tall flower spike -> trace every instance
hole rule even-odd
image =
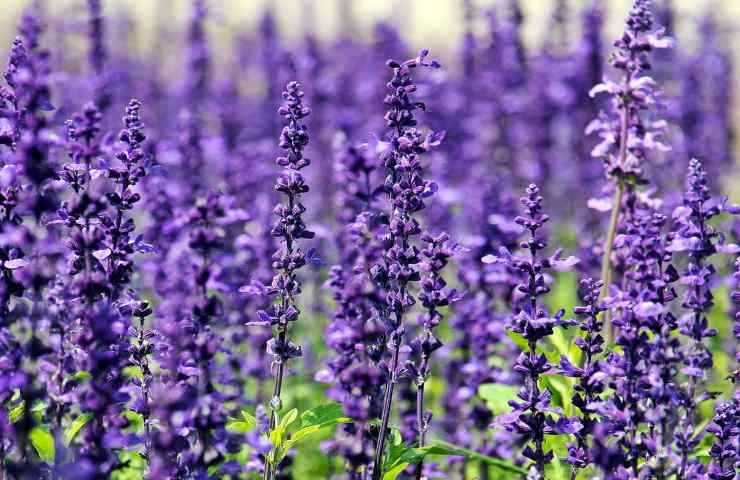
[[[688,339],[683,358],[684,366],[682,371],[688,378],[683,386],[681,423],[675,434],[677,448],[681,458],[678,479],[688,478],[702,470],[701,464],[691,458],[691,452],[702,438],[702,432],[695,430],[697,407],[703,401],[712,395],[699,391],[713,365],[712,354],[705,340],[716,335],[717,331],[709,326],[707,315],[714,304],[710,284],[717,271],[708,260],[723,248],[724,235],[708,222],[725,211],[734,213],[737,209],[727,207],[724,202],[719,202],[711,197],[706,171],[699,160],[691,159],[683,204],[674,210],[675,236],[668,249],[674,252],[687,252],[688,262],[679,282],[687,286],[682,305],[688,311],[679,320],[679,330]]]
[[[411,347],[416,361],[407,363],[407,368],[415,380],[416,388],[416,428],[418,432],[418,447],[424,447],[427,433],[432,413],[425,410],[425,389],[426,383],[431,373],[431,355],[443,346],[442,342],[437,336],[435,330],[442,320],[441,308],[447,307],[459,299],[457,290],[448,287],[446,282],[442,276],[442,272],[457,250],[456,246],[450,242],[449,236],[446,232],[436,236],[426,233],[421,237],[426,246],[421,252],[424,259],[421,265],[422,272],[420,300],[426,312],[420,315],[419,323],[422,327],[420,333],[412,343]],[[423,462],[416,466],[417,472],[417,478],[421,478],[423,471]]]
[[[414,215],[425,208],[425,199],[437,190],[436,184],[423,179],[423,171],[419,156],[441,142],[443,135],[434,132],[425,138],[416,128],[417,122],[414,113],[418,109],[425,110],[425,103],[412,100],[412,95],[417,89],[410,73],[419,66],[439,68],[439,62],[427,60],[428,50],[422,50],[418,57],[400,63],[390,59],[387,64],[394,74],[387,85],[388,92],[384,100],[388,109],[384,117],[388,131],[382,158],[386,170],[385,187],[391,206],[391,212],[387,234],[382,239],[385,249],[382,263],[373,267],[372,277],[386,292],[385,304],[381,315],[385,324],[391,358],[389,369],[390,378],[386,384],[380,430],[373,470],[373,480],[380,478],[395,385],[398,381],[400,352],[404,334],[403,317],[415,301],[408,289],[411,283],[419,281],[419,249],[410,242],[421,233],[420,225]]]
[[[561,357],[559,369],[563,375],[577,379],[578,383],[574,386],[573,405],[580,410],[583,429],[576,433],[576,443],[569,446],[567,460],[574,469],[581,469],[589,466],[589,437],[592,433],[598,418],[593,406],[604,389],[603,375],[598,358],[603,351],[604,345],[604,340],[601,334],[603,323],[599,317],[606,308],[599,300],[601,283],[590,278],[580,281],[580,292],[584,304],[574,308],[574,313],[583,319],[577,323],[582,332],[582,336],[576,338],[575,343],[582,353],[583,362],[581,366],[574,366],[566,356]]]
[[[670,47],[671,41],[663,36],[663,31],[654,29],[650,0],[635,0],[626,22],[624,33],[614,43],[615,49],[608,62],[623,74],[619,83],[606,79],[591,90],[590,96],[607,92],[611,97],[611,109],[607,112],[603,111],[586,127],[586,134],[596,133],[602,141],[592,150],[592,156],[603,159],[607,178],[611,181],[614,193],[611,208],[611,215],[604,248],[601,272],[603,298],[611,284],[611,256],[625,190],[632,189],[637,183],[646,183],[643,165],[649,150],[667,150],[660,138],[666,126],[665,121],[652,119],[648,115],[658,102],[659,93],[655,81],[643,73],[651,69],[649,54],[653,49]]]
[[[138,238],[132,240],[131,235],[134,229],[134,220],[129,213],[141,199],[141,195],[134,189],[147,173],[147,162],[143,144],[146,139],[143,123],[140,116],[141,103],[133,98],[127,106],[123,120],[124,127],[118,137],[125,148],[115,155],[119,163],[108,168],[108,176],[119,189],[106,195],[114,211],[114,216],[102,219],[107,235],[108,245],[107,270],[110,289],[110,299],[119,300],[125,288],[129,284],[133,270],[132,255],[136,252],[147,253],[151,249]]]
[[[547,389],[540,389],[539,378],[554,368],[543,354],[537,352],[538,343],[553,334],[556,326],[568,326],[570,322],[563,320],[564,311],[560,310],[551,316],[540,303],[540,297],[551,291],[545,277],[546,272],[554,268],[568,268],[578,261],[572,257],[561,261],[559,250],[551,257],[542,258],[541,254],[548,246],[540,230],[550,218],[544,213],[539,188],[532,184],[521,199],[524,214],[514,220],[530,235],[520,243],[520,248],[527,254],[513,255],[503,249],[500,256],[487,255],[482,261],[489,263],[505,263],[521,274],[522,279],[516,290],[520,297],[515,303],[515,310],[511,318],[509,328],[527,341],[528,350],[521,353],[514,366],[514,370],[523,376],[524,384],[518,394],[518,399],[508,402],[514,410],[509,414],[500,416],[496,421],[509,431],[521,435],[525,443],[524,456],[533,462],[532,470],[535,478],[543,478],[546,465],[553,460],[553,452],[545,450],[545,434],[576,433],[582,428],[580,421],[561,416],[557,421],[553,419],[554,410],[550,406],[551,392]]]
[[[300,198],[310,189],[300,171],[312,162],[302,154],[309,141],[307,126],[301,121],[310,114],[310,109],[303,104],[303,93],[300,83],[293,81],[288,83],[283,94],[283,103],[278,111],[285,124],[280,135],[279,146],[286,152],[275,160],[277,165],[283,168],[273,188],[285,196],[286,201],[277,205],[273,211],[277,217],[270,233],[281,241],[281,247],[273,256],[273,266],[275,273],[271,284],[263,290],[275,299],[269,309],[258,312],[259,322],[254,323],[274,326],[274,335],[267,345],[267,351],[273,357],[274,385],[270,405],[271,409],[270,430],[276,426],[277,413],[282,407],[281,395],[287,360],[302,356],[302,348],[288,338],[289,325],[299,319],[300,311],[295,299],[301,292],[301,283],[296,274],[307,262],[306,253],[297,245],[300,240],[313,238],[315,233],[307,229],[302,217],[306,209]],[[272,479],[277,473],[277,465],[265,465],[264,479]],[[240,289],[246,293],[254,292],[253,285]]]
[[[211,59],[205,29],[205,23],[208,13],[206,0],[192,0],[192,9],[188,32],[188,61],[186,74],[188,102],[193,114],[198,115],[198,107],[207,97],[210,77]]]
[[[718,403],[712,423],[707,427],[707,431],[716,437],[710,451],[712,461],[708,470],[710,480],[735,480],[737,469],[740,464],[740,391],[736,388],[740,381],[740,349],[736,346],[740,344],[740,312],[735,313],[733,333],[735,341],[735,363],[730,379],[735,384],[735,389],[731,399]],[[735,289],[730,297],[735,305],[740,304],[740,291],[738,287],[740,280],[740,259],[736,259],[733,280],[735,284]]]

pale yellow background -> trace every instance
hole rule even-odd
[[[411,43],[444,50],[460,33],[462,0],[210,0],[210,4],[216,18],[210,25],[212,35],[219,39],[234,30],[247,30],[254,27],[264,6],[269,3],[275,4],[282,31],[289,36],[301,35],[308,28],[313,28],[324,37],[334,34],[338,28],[338,6],[340,2],[350,1],[357,21],[354,31],[367,36],[373,22],[391,15],[401,24]],[[163,15],[174,27],[186,20],[190,0],[104,0],[106,13],[113,16],[120,11],[131,12],[140,28],[136,37],[139,48],[167,48],[162,45],[148,45],[148,34],[157,15]],[[718,17],[726,21],[740,23],[740,0],[673,0],[678,13],[680,32],[708,7],[718,12]],[[543,24],[554,4],[555,0],[522,0],[527,17],[526,31],[528,40],[536,42],[544,33]],[[0,0],[0,39],[6,44],[12,38],[19,11],[33,0]],[[70,24],[84,17],[85,0],[35,0],[47,5],[57,18],[62,18]],[[609,32],[615,34],[632,0],[602,0],[609,10]],[[474,5],[484,8],[497,4],[506,5],[506,0],[474,0]],[[314,21],[309,22],[299,17],[307,5],[313,5]],[[581,6],[585,0],[570,0],[570,5]]]

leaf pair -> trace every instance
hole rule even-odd
[[[268,435],[273,447],[267,458],[267,462],[274,468],[279,465],[292,448],[329,428],[341,423],[349,423],[351,420],[343,415],[341,404],[329,403],[307,410],[300,415],[300,426],[296,431],[291,428],[299,416],[297,409],[292,409],[279,418],[276,426]],[[257,419],[246,410],[242,410],[240,418],[231,419],[227,424],[227,430],[238,433],[248,433],[257,427]]]

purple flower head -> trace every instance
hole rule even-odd
[[[544,274],[555,267],[559,252],[549,258],[542,258],[541,252],[547,248],[547,242],[540,230],[550,218],[543,211],[543,199],[536,185],[530,185],[521,199],[524,214],[514,220],[528,232],[528,238],[520,243],[522,255],[513,255],[506,251],[492,260],[509,265],[521,275],[521,282],[516,289],[520,296],[510,321],[509,328],[524,338],[529,350],[521,352],[513,368],[523,377],[524,383],[516,399],[508,402],[514,411],[498,418],[497,422],[507,430],[521,435],[525,443],[523,455],[534,463],[533,468],[538,475],[543,475],[547,464],[553,460],[553,452],[544,450],[544,438],[545,434],[573,433],[583,428],[579,421],[562,416],[556,421],[553,417],[554,410],[550,406],[551,394],[548,389],[540,390],[539,377],[554,369],[545,356],[537,351],[537,343],[553,334],[555,326],[568,326],[572,322],[563,320],[564,310],[550,315],[539,302],[539,298],[551,291]]]
[[[712,422],[707,428],[707,432],[713,434],[715,438],[709,453],[712,459],[708,472],[708,479],[713,480],[732,480],[737,478],[737,468],[740,464],[740,398],[736,392],[732,399],[725,402],[718,403]]]
[[[651,8],[651,0],[635,0],[626,22],[624,33],[614,42],[615,50],[609,58],[610,65],[623,73],[620,83],[608,80],[598,84],[591,90],[591,96],[601,93],[608,93],[612,98],[611,112],[603,112],[587,127],[587,133],[597,133],[602,142],[593,149],[592,156],[603,158],[607,176],[623,181],[644,182],[643,164],[649,151],[667,149],[660,139],[666,123],[661,120],[654,120],[647,115],[659,101],[659,93],[655,81],[643,73],[651,69],[649,55],[652,50],[671,47],[671,41],[663,36],[663,31],[654,29]]]

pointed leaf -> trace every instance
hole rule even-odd
[[[83,413],[77,417],[65,431],[64,434],[65,445],[69,446],[74,440],[79,433],[89,421],[92,417],[92,414],[88,413]]]
[[[47,463],[53,463],[55,458],[55,448],[53,436],[46,430],[40,427],[34,427],[29,434],[29,439],[41,460]]]

